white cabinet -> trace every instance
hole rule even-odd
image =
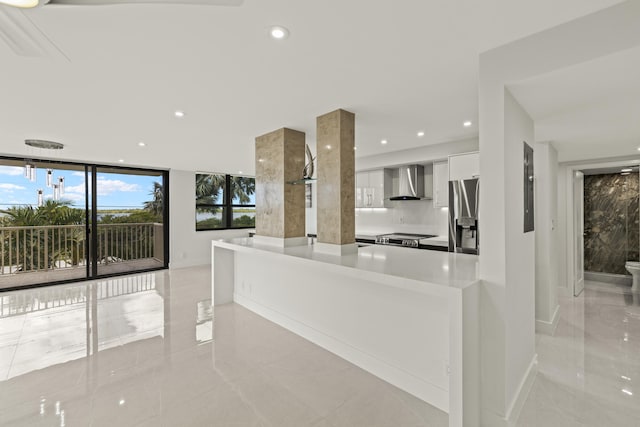
[[[448,192],[449,170],[448,160],[435,162],[433,164],[433,201],[434,207],[448,207]]]
[[[356,173],[356,208],[365,208],[384,207],[384,185],[385,173],[383,169],[377,170]]]
[[[480,174],[479,171],[479,152],[474,152],[470,153],[466,153],[449,156],[449,181],[458,180],[478,178]]]
[[[358,208],[364,207],[365,191],[368,184],[368,172],[357,172],[355,177],[356,193],[356,198],[355,207]]]

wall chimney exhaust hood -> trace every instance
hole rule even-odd
[[[398,189],[394,188],[392,195],[389,200],[395,201],[402,200],[421,200],[424,196],[424,167],[420,165],[409,165],[407,166],[403,166],[398,169]]]

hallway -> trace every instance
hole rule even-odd
[[[627,426],[640,426],[640,320],[640,295],[630,293],[629,288],[600,282],[585,281],[585,291],[575,299],[568,292],[559,294],[560,318],[555,336],[536,334],[536,347],[539,365],[538,375],[518,422],[518,427]]]

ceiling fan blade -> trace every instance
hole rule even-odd
[[[8,6],[0,6],[0,42],[4,41],[13,52],[17,55],[25,57],[47,57],[55,59],[69,60],[64,53],[24,12],[20,9]]]
[[[245,0],[49,0],[48,2],[45,0],[45,3],[52,5],[67,5],[82,6],[105,5],[128,4],[181,4],[200,5],[223,6],[240,6]]]

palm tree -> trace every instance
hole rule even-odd
[[[5,257],[9,252],[9,247],[16,254],[19,248],[24,255],[22,262],[18,267],[19,271],[43,268],[52,268],[57,260],[69,261],[74,265],[79,264],[79,254],[86,238],[82,230],[71,229],[61,233],[60,229],[41,229],[31,228],[18,232],[10,232],[1,244],[5,246]],[[84,223],[85,215],[84,210],[70,207],[71,202],[47,200],[43,205],[35,209],[31,206],[14,207],[0,211],[4,216],[2,224],[5,227],[32,227],[52,225],[79,225]]]
[[[196,203],[205,205],[224,204],[223,195],[220,191],[225,189],[226,183],[226,176],[221,174],[196,174],[196,187],[195,191]],[[255,193],[255,178],[236,176],[231,176],[231,192],[232,200],[236,200],[240,204],[247,204],[250,200],[250,196]]]
[[[144,209],[156,215],[156,216],[159,221],[162,217],[164,204],[163,199],[164,194],[163,185],[158,182],[154,182],[152,191],[149,193],[152,197],[152,200],[144,202]]]
[[[232,196],[232,200],[234,200],[234,204],[249,204],[250,200],[250,196],[255,193],[255,178],[241,177],[237,176],[233,176],[231,179]]]
[[[195,195],[197,204],[206,204],[210,205],[215,204],[222,204],[223,202],[221,192],[220,190],[224,189],[226,182],[225,175],[213,174],[196,174],[196,178]]]

